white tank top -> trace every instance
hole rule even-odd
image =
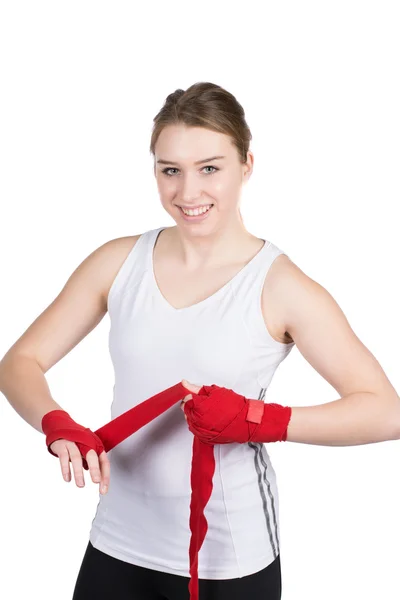
[[[164,298],[155,280],[153,266],[153,249],[161,227],[142,234],[123,263],[109,291],[108,308],[111,325],[109,333],[109,349],[115,372],[114,394],[111,409],[112,419],[183,379],[200,386],[214,384],[231,389],[248,398],[263,399],[275,371],[294,345],[278,342],[268,333],[261,310],[261,295],[265,276],[274,259],[283,252],[277,246],[264,240],[264,246],[234,277],[214,294],[192,306],[176,309]],[[191,494],[190,478],[193,436],[178,403],[136,432],[109,452],[110,468],[110,484],[108,494],[100,496],[90,533],[90,540],[94,547],[120,560],[159,571],[189,577],[189,545],[190,539],[189,514]],[[265,444],[252,442],[214,445],[215,469],[212,494],[204,512],[209,528],[199,553],[198,578],[227,579],[241,577],[257,572],[270,564],[279,555],[279,507],[276,477]]]

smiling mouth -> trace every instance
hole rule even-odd
[[[200,209],[183,209],[183,207],[179,206],[180,209],[185,216],[194,216],[192,217],[201,216],[209,212],[214,205],[212,204],[208,204],[210,205],[203,205],[207,207],[205,211],[203,207]],[[199,211],[194,214],[190,214],[186,211]]]

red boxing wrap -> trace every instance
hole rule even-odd
[[[104,449],[104,446],[100,438],[88,428],[83,427],[74,421],[66,411],[60,410],[54,410],[44,415],[41,423],[43,432],[46,436],[46,442],[49,452],[54,456],[58,456],[51,450],[50,446],[53,442],[59,439],[65,439],[69,441],[75,442],[79,449],[83,458],[83,468],[88,471],[88,465],[86,459],[87,453],[93,448],[99,456]]]
[[[190,393],[193,399],[186,401],[184,408],[190,431],[194,434],[191,471],[191,495],[189,524],[191,532],[189,551],[189,564],[190,580],[188,586],[191,600],[198,600],[198,554],[204,541],[208,526],[204,511],[212,492],[215,467],[214,443],[286,441],[288,424],[291,416],[291,408],[273,404],[265,404],[260,400],[249,400],[229,389],[214,385],[201,387],[198,394],[191,393],[181,382],[155,395],[122,414],[94,432],[75,423],[65,411],[54,410],[43,417],[42,426],[48,445],[57,439],[64,438],[76,442],[84,457],[89,449],[95,449],[98,455],[103,449],[107,452],[142,427],[164,412]]]
[[[262,400],[247,399],[230,389],[214,385],[204,386],[200,389],[198,394],[191,393],[193,399],[186,401],[184,409],[190,431],[206,444],[224,444],[236,442],[243,443],[251,441],[256,442],[269,442],[286,441],[288,425],[291,417],[292,408],[270,403],[265,404]]]

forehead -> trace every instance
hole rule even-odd
[[[201,127],[190,127],[183,125],[167,125],[161,132],[158,138],[155,148],[156,159],[162,158],[169,161],[182,162],[192,162],[210,156],[219,155],[223,155],[228,158],[234,154],[234,149],[230,137],[225,134],[217,132]]]

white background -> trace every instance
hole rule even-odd
[[[23,2],[14,0],[0,5],[0,169],[0,251],[1,269],[0,352],[1,356],[59,293],[71,274],[87,255],[109,239],[174,224],[159,202],[149,149],[152,121],[169,93],[199,81],[211,81],[231,91],[243,106],[253,135],[254,173],[243,194],[241,208],[246,228],[253,234],[276,243],[306,273],[326,288],[340,305],[357,335],[378,360],[399,392],[399,223],[400,55],[398,2],[383,1],[289,2],[153,2],[148,4],[129,2]],[[287,443],[267,446],[279,479],[283,600],[392,599],[400,598],[399,565],[400,441],[353,447],[332,447]],[[46,451],[43,435],[28,425],[1,395],[0,411],[1,463],[0,515],[2,562],[0,596],[9,600],[28,598],[70,600],[97,505],[98,489],[85,471],[86,485],[82,490],[62,479],[58,461]],[[45,375],[54,398],[78,422],[95,429],[108,422],[114,376],[107,346],[108,314],[95,330]],[[337,393],[295,349],[278,370],[268,392],[270,401],[293,406],[315,405],[337,399]]]

